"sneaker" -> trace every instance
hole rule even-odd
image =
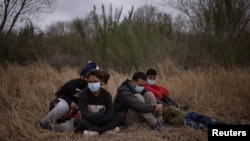
[[[115,127],[114,129],[106,131],[105,133],[110,134],[115,134],[119,132],[120,132],[120,128],[119,127]]]
[[[34,124],[36,128],[42,128],[43,127],[40,121],[41,120],[39,120],[34,123]]]
[[[100,134],[96,131],[84,130],[83,135],[90,136],[95,136]]]
[[[154,130],[161,132],[161,127],[159,123],[160,122],[157,122],[151,126],[151,129]]]
[[[157,121],[153,126],[152,124],[151,129],[154,130],[161,132],[166,131],[171,131],[172,129],[168,124],[163,121]]]
[[[161,126],[171,128],[169,124],[166,123],[163,119],[164,118],[158,118],[157,120]]]
[[[39,120],[34,123],[34,124],[36,128],[43,129],[52,129],[51,125],[50,124],[46,125],[44,125],[39,121],[41,120]]]
[[[161,126],[169,128],[171,128],[170,125],[169,125],[165,122],[160,122]]]

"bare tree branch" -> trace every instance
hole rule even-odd
[[[10,27],[8,31],[7,30],[7,35],[10,34],[10,33],[12,30],[21,12],[24,8],[24,7],[26,4],[26,0],[23,0],[21,4],[21,6],[17,13],[16,14],[13,19]]]
[[[4,8],[3,18],[0,26],[0,33],[1,33],[4,27],[8,17],[8,9],[10,2],[10,0],[4,0],[3,5],[4,6],[0,6]]]
[[[9,34],[16,26],[17,25],[21,26],[21,23],[25,23],[25,21],[30,20],[34,20],[34,18],[39,18],[40,14],[52,12],[56,3],[56,0],[5,0],[2,2],[0,2],[0,33]]]

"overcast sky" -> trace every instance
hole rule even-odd
[[[93,11],[93,5],[95,5],[97,10],[97,12],[101,12],[101,5],[104,4],[105,8],[108,10],[110,4],[112,4],[113,9],[122,7],[123,5],[123,14],[127,14],[133,5],[135,9],[144,5],[152,5],[157,7],[162,11],[166,11],[166,12],[171,14],[175,14],[174,10],[161,6],[162,2],[162,0],[58,0],[58,2],[53,13],[45,15],[42,15],[42,19],[36,23],[35,24],[43,30],[45,30],[47,26],[48,26],[59,21],[71,21],[77,17],[82,18],[84,18],[92,9]]]

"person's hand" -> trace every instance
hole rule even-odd
[[[74,98],[75,97],[79,98],[79,94],[81,93],[78,92],[74,94]]]
[[[162,114],[163,104],[156,104],[155,107],[155,111],[160,117]]]
[[[71,102],[70,108],[73,110],[77,109],[77,104],[75,102]]]

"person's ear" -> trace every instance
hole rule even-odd
[[[132,80],[132,86],[135,87],[136,83],[136,81],[134,80]]]

